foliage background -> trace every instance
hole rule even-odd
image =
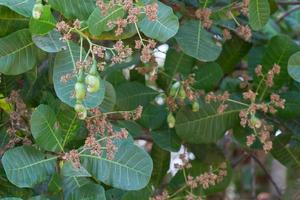
[[[1,75],[0,92],[0,142],[1,154],[0,177],[0,198],[5,199],[98,199],[116,200],[148,199],[167,190],[171,199],[185,199],[191,190],[185,188],[185,175],[199,176],[223,162],[227,163],[227,175],[217,184],[205,189],[192,190],[194,197],[206,199],[264,199],[299,199],[299,148],[300,50],[299,44],[300,28],[300,3],[296,1],[250,0],[247,8],[250,15],[246,16],[239,12],[243,1],[217,0],[170,0],[158,1],[158,15],[156,20],[150,21],[144,13],[139,16],[139,22],[126,27],[123,34],[116,36],[113,29],[105,24],[126,15],[121,7],[116,7],[106,17],[102,15],[94,0],[44,0],[42,14],[38,19],[32,16],[33,7],[40,1],[30,0],[0,0],[0,71]],[[72,149],[82,150],[87,133],[85,124],[74,111],[75,99],[71,97],[74,92],[75,78],[64,84],[59,80],[67,72],[72,72],[78,60],[89,54],[90,42],[112,48],[106,51],[104,71],[99,72],[100,88],[96,93],[88,94],[82,102],[86,108],[98,108],[108,115],[115,131],[126,128],[130,134],[127,139],[112,141],[118,149],[113,160],[108,159],[105,151],[101,156],[95,156],[83,150],[80,155],[81,168],[77,169],[70,163],[60,158]],[[258,140],[250,147],[246,145],[247,136],[253,134],[253,129],[240,127],[239,112],[245,108],[243,93],[250,88],[257,90],[259,102],[268,102],[271,93],[276,92],[285,100],[285,108],[272,115],[257,112],[257,118],[266,121],[274,127],[271,137],[273,148],[267,155],[262,150],[263,146]],[[196,100],[200,110],[194,113],[191,108],[195,102],[184,96],[185,104],[171,114],[175,117],[170,120],[170,110],[165,101],[177,83],[187,80],[190,74],[194,74],[195,80],[193,87],[194,92],[219,93],[229,92],[232,101],[224,112],[218,113],[219,102],[206,104],[202,95]],[[153,59],[148,62],[141,62],[139,49],[122,62],[116,64],[111,62],[113,45],[120,39],[127,45],[134,47],[134,42],[141,37],[154,39],[159,43],[151,53]],[[12,92],[18,90],[31,115],[23,119],[25,124],[19,124],[13,145],[8,130],[12,123],[11,113],[17,108],[6,100]],[[181,153],[192,153],[191,160],[192,168],[181,170],[173,177],[169,171],[171,158],[181,149]],[[261,86],[254,70],[259,63],[265,75],[276,64],[280,65],[281,73],[276,77],[272,88]],[[62,35],[56,28],[56,23],[64,19],[71,24],[78,18],[83,28],[78,31],[74,30],[74,37],[68,42],[61,40]],[[133,111],[139,104],[144,108],[141,118],[135,121],[119,118],[120,111]],[[208,27],[193,14],[198,9],[211,9],[212,25]],[[247,38],[246,32],[238,31],[241,26],[251,27],[251,38]],[[142,8],[154,2],[136,1],[137,5]],[[279,174],[288,176],[278,181],[274,175],[280,170],[284,170]],[[223,29],[231,31],[231,39],[225,40]],[[151,73],[141,74],[136,68],[149,69]],[[153,66],[157,79],[151,81]],[[246,82],[250,87],[245,89],[239,86]],[[98,139],[102,146],[106,145],[104,140]],[[23,144],[29,140],[31,145]]]

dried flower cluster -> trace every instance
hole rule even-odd
[[[187,99],[192,103],[196,103],[198,98],[200,94],[200,92],[195,92],[192,87],[192,86],[195,82],[195,76],[194,74],[190,74],[187,78],[179,83],[179,82],[174,83],[170,90],[169,95],[166,100],[166,103],[168,107],[169,111],[173,112],[177,110],[180,106],[184,106],[185,104],[185,100]]]
[[[10,118],[9,123],[9,127],[7,128],[7,132],[9,136],[9,141],[2,150],[1,148],[0,151],[0,155],[2,155],[6,150],[14,147],[17,143],[21,143],[24,145],[31,145],[32,142],[29,138],[29,132],[30,134],[29,126],[26,121],[29,121],[31,113],[30,112],[27,108],[18,91],[13,90],[10,95],[6,100],[6,102],[13,106],[13,109],[10,111],[9,116]],[[17,132],[21,132],[23,133],[24,137],[18,136]]]
[[[70,32],[71,26],[67,23],[65,21],[61,21],[57,23],[56,26],[57,30],[63,34],[63,37],[61,39],[65,41],[73,39],[72,38],[72,34]],[[77,27],[77,24],[76,25]]]
[[[143,107],[142,106],[138,106],[135,110],[134,112],[128,111],[123,112],[122,114],[125,120],[137,120],[141,118],[143,110]]]
[[[99,8],[101,10],[101,14],[104,16],[108,15],[109,11],[120,7],[120,6],[128,13],[126,18],[120,18],[116,20],[112,21],[109,21],[107,25],[112,28],[116,26],[115,32],[116,36],[118,36],[122,34],[127,26],[127,25],[137,23],[138,21],[138,16],[144,11],[147,17],[150,21],[156,21],[158,13],[158,4],[156,3],[146,5],[142,10],[141,8],[135,6],[132,0],[125,0],[109,1],[109,3],[105,3],[105,1],[101,0],[96,0],[96,4]]]
[[[120,63],[122,62],[127,58],[132,55],[132,50],[129,46],[125,46],[123,42],[123,41],[120,40],[116,42],[113,47],[117,54],[113,56],[111,60],[113,64],[114,63]]]
[[[81,164],[80,163],[80,155],[77,150],[72,150],[68,152],[63,155],[62,158],[63,160],[70,161],[72,164],[74,168],[80,168]]]
[[[192,166],[188,159],[187,160],[186,152],[184,153],[179,155],[179,157],[182,162],[181,164],[176,163],[175,162],[174,167],[179,170],[185,169],[188,169],[192,167]]]
[[[246,41],[250,41],[252,36],[252,32],[249,26],[247,25],[245,26],[241,25],[237,27],[236,30],[237,35]]]
[[[207,8],[201,8],[197,10],[196,10],[195,14],[198,19],[200,19],[204,28],[210,28],[213,23],[213,22],[210,18],[212,12],[211,9]]]
[[[257,101],[257,93],[250,90],[243,93],[243,98],[251,102],[248,108],[241,111],[239,115],[241,120],[240,123],[243,127],[249,126],[255,133],[247,137],[247,146],[251,146],[258,137],[260,141],[263,145],[264,152],[269,152],[272,148],[272,142],[270,138],[270,135],[273,130],[273,127],[267,124],[267,122],[258,118],[257,117],[257,112],[260,111],[265,114],[269,113],[274,114],[277,112],[277,108],[284,109],[285,105],[285,100],[281,98],[278,94],[272,93],[270,96],[270,102],[266,103],[265,102],[259,103]],[[267,87],[271,87],[273,84],[274,75],[280,74],[280,66],[276,65],[269,71],[265,77],[262,72],[262,66],[259,64],[255,70],[257,76],[262,77],[261,81],[264,81]]]
[[[148,200],[168,200],[169,199],[169,195],[167,191],[163,191],[162,194],[157,195],[154,197],[152,197]]]
[[[204,189],[206,189],[219,183],[223,180],[226,175],[227,177],[227,164],[224,162],[220,164],[218,168],[214,170],[212,169],[208,172],[206,172],[196,177],[188,176],[187,179],[187,185],[191,188],[193,189],[198,187],[200,186]],[[214,172],[215,171],[217,172]]]
[[[145,46],[141,40],[136,40],[135,43],[135,48],[137,49],[141,49],[141,54],[140,58],[142,62],[146,63],[149,62],[152,57],[152,54],[153,50],[156,46],[156,42],[154,40],[150,39],[146,42],[149,42]]]
[[[226,90],[223,94],[216,94],[212,92],[209,92],[205,97],[205,102],[207,103],[216,102],[220,102],[221,104],[219,106],[217,110],[218,113],[222,113],[224,112],[227,107],[228,109],[228,104],[224,103],[229,99],[230,95]]]
[[[128,137],[128,133],[126,129],[121,129],[120,131],[116,131],[113,127],[113,126],[108,120],[106,115],[102,113],[101,112],[98,108],[97,108],[90,110],[93,115],[93,116],[86,119],[86,126],[88,130],[89,135],[86,139],[84,147],[87,149],[89,149],[91,154],[95,155],[100,156],[102,152],[101,151],[102,149],[100,144],[97,140],[96,137],[100,135],[101,141],[104,137],[106,142],[104,148],[102,148],[106,150],[106,154],[108,159],[112,160],[117,149],[115,145],[113,143],[113,139],[123,139]]]
[[[222,32],[224,40],[227,41],[225,40],[229,40],[233,37],[232,36],[229,30],[227,29],[223,29],[223,32]]]
[[[250,0],[243,0],[241,5],[240,12],[245,16],[249,16],[249,11],[248,7],[249,7]]]

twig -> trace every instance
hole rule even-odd
[[[289,10],[277,19],[277,22],[279,22],[288,16],[295,11],[299,10],[300,8],[300,6],[296,7],[295,7]]]
[[[281,198],[282,194],[278,186],[269,173],[261,162],[255,155],[251,154],[249,154],[252,159],[253,157],[253,159],[261,168],[263,170],[267,177],[274,187],[279,196],[279,199],[281,199],[280,196]]]
[[[153,142],[153,140],[152,136],[148,134],[143,134],[145,135],[142,135],[134,137],[134,140],[144,140],[149,142]]]
[[[300,5],[300,2],[299,1],[291,2],[280,1],[276,3],[279,5]]]

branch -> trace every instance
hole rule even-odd
[[[279,22],[284,19],[284,18],[288,16],[295,11],[300,10],[300,6],[296,7],[295,7],[289,10],[277,19],[277,22]]]
[[[300,2],[294,1],[296,2],[290,2],[280,1],[276,3],[279,5],[300,5]]]
[[[274,187],[280,198],[282,195],[282,194],[278,186],[271,176],[267,170],[261,162],[255,155],[251,154],[249,154],[251,158],[253,158],[254,161],[259,165],[266,175],[267,177]]]

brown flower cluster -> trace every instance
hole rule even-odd
[[[249,26],[247,25],[245,26],[241,25],[236,28],[236,33],[238,36],[246,41],[250,41],[252,36],[252,32]]]
[[[7,128],[7,132],[9,136],[9,141],[2,150],[1,148],[0,151],[0,155],[2,155],[6,150],[14,147],[17,143],[21,143],[24,145],[31,145],[32,142],[29,138],[29,126],[26,121],[29,121],[31,113],[30,112],[27,108],[18,91],[13,90],[10,95],[6,100],[6,102],[12,105],[14,109],[9,113],[10,120],[9,121],[9,127]],[[18,130],[24,133],[26,137],[21,137],[17,135]]]
[[[63,160],[70,161],[72,164],[74,168],[80,168],[81,164],[80,163],[80,155],[77,150],[72,150],[68,152],[63,155],[62,158]]]
[[[223,35],[224,40],[227,41],[225,40],[229,40],[233,37],[232,36],[229,30],[227,29],[223,29],[222,33]]]
[[[81,69],[88,70],[92,64],[92,60],[88,58],[84,61],[77,60],[75,64],[76,65],[72,72],[65,74],[60,77],[60,82],[64,84],[65,84],[73,78],[74,78],[74,77]]]
[[[141,118],[143,110],[143,107],[139,105],[135,110],[134,112],[128,111],[123,112],[122,114],[125,120],[137,120]]]
[[[255,134],[250,134],[252,135],[247,136],[247,143],[246,141],[247,146],[250,146],[256,141],[257,137],[262,144],[263,144],[263,148],[266,153],[268,153],[272,148],[273,143],[272,142],[270,137],[272,130],[273,132],[273,128],[272,126],[267,124],[265,121],[258,122],[262,125],[259,126],[261,127],[257,129]]]
[[[150,21],[156,21],[158,13],[158,4],[156,3],[152,3],[154,4],[149,4],[145,6],[145,11],[146,15]]]
[[[115,145],[113,143],[113,139],[123,139],[128,137],[128,133],[126,129],[121,129],[120,131],[116,131],[108,120],[105,114],[102,114],[100,110],[97,108],[91,110],[92,115],[93,116],[86,119],[86,126],[88,130],[89,135],[86,139],[85,144],[85,148],[90,150],[91,154],[97,155],[98,157],[102,153],[101,149],[105,149],[106,150],[106,154],[108,159],[112,160],[117,149]],[[104,137],[106,142],[104,148],[100,148],[102,147],[96,139],[98,135],[99,137],[100,135],[101,141]]]
[[[182,162],[182,164],[175,163],[174,166],[176,169],[180,170],[184,169],[188,169],[192,167],[192,166],[188,159],[187,160],[186,152],[184,153],[179,155],[179,158]]]
[[[113,56],[111,60],[113,64],[114,63],[120,63],[122,62],[127,58],[132,55],[132,49],[129,47],[124,45],[123,41],[120,40],[116,42],[113,47],[117,54]]]
[[[157,195],[154,197],[149,198],[149,200],[168,200],[169,199],[169,195],[167,191],[163,191],[162,194]]]
[[[224,162],[219,165],[219,167],[214,171],[218,171],[216,172],[215,173],[212,169],[208,172],[206,172],[196,177],[188,176],[187,179],[187,184],[190,188],[194,189],[200,186],[204,189],[206,189],[219,183],[223,180],[226,175],[227,177],[227,164]]]
[[[72,38],[72,34],[69,32],[71,28],[71,26],[64,21],[61,21],[56,24],[56,29],[63,34],[63,37],[61,39],[65,41],[73,39]]]
[[[140,49],[142,48],[141,52],[141,56],[140,57],[141,61],[145,63],[149,62],[152,57],[152,54],[153,50],[156,46],[156,42],[153,40],[149,39],[147,45],[142,45],[142,42],[141,41],[139,42],[136,41],[135,43],[135,47],[136,49]]]
[[[195,76],[194,74],[190,74],[187,78],[179,83],[179,82],[174,83],[171,89],[170,90],[169,95],[166,100],[166,103],[169,109],[169,111],[173,112],[177,110],[180,106],[184,106],[186,104],[185,100],[188,99],[191,103],[195,103],[200,95],[201,92],[195,92],[192,87],[192,86],[195,82]]]
[[[210,28],[213,23],[213,22],[210,18],[212,12],[211,9],[207,8],[201,8],[196,10],[195,15],[198,19],[200,19],[204,28]]]
[[[185,200],[203,200],[203,198],[199,196],[195,196],[194,194],[189,194],[185,196]]]
[[[280,66],[278,64],[274,64],[272,69],[268,71],[267,76],[265,82],[268,87],[272,87],[274,83],[274,76],[279,74],[280,72]]]
[[[249,11],[248,7],[249,7],[250,0],[243,0],[243,1],[240,8],[240,12],[245,16],[249,16]]]
[[[116,26],[117,27],[115,31],[116,36],[118,36],[122,34],[124,30],[125,27],[130,24],[137,23],[138,21],[138,16],[142,13],[142,9],[138,7],[135,7],[132,0],[126,0],[108,1],[110,2],[106,4],[104,0],[96,0],[96,4],[99,8],[101,10],[101,14],[105,16],[108,15],[110,9],[115,8],[119,6],[122,6],[124,10],[128,13],[126,18],[120,18],[114,21],[109,21],[107,25],[112,28],[112,27]],[[158,9],[158,4],[156,3],[152,3],[154,4],[149,4],[145,6],[144,11],[146,15],[150,21],[154,21],[157,19]]]
[[[247,145],[250,146],[253,144],[257,137],[259,138],[261,143],[263,144],[263,148],[265,152],[269,152],[272,148],[272,142],[270,138],[270,134],[273,129],[272,126],[268,125],[267,122],[256,117],[256,112],[260,111],[264,113],[269,113],[273,114],[277,111],[276,108],[279,108],[284,109],[285,100],[280,98],[281,97],[277,94],[273,93],[270,97],[270,102],[268,103],[256,103],[256,100],[257,94],[250,90],[247,92],[243,93],[243,97],[245,100],[249,100],[252,102],[251,103],[248,108],[241,111],[240,111],[239,117],[240,115],[240,124],[244,127],[248,126],[249,127],[253,130],[254,130],[254,134],[247,136]]]
[[[105,54],[105,48],[101,46],[94,45],[92,48],[92,52],[91,50],[92,54],[93,54],[100,58],[104,58]]]
[[[217,102],[221,102],[221,103],[218,108],[217,111],[219,113],[223,113],[226,109],[227,107],[228,109],[228,104],[225,104],[225,102],[229,99],[230,95],[226,90],[223,94],[218,94],[218,95],[212,92],[209,92],[205,97],[205,99],[206,103]]]
[[[182,81],[182,85],[184,90],[186,94],[186,97],[192,102],[196,100],[198,96],[192,89],[191,86],[195,83],[195,79],[194,74],[190,74],[186,80]]]

